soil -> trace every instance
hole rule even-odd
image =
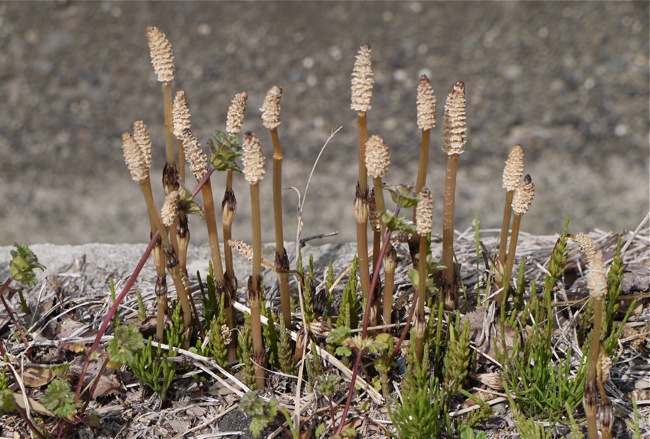
[[[0,6],[0,169],[0,244],[17,241],[65,244],[146,242],[149,227],[137,185],[130,180],[122,157],[120,135],[141,118],[149,125],[157,149],[153,169],[161,169],[163,139],[161,93],[151,68],[145,34],[147,25],[157,25],[173,43],[177,72],[173,88],[187,91],[194,130],[203,145],[215,129],[224,129],[227,106],[235,93],[245,90],[250,94],[245,129],[259,133],[270,156],[270,138],[259,122],[259,109],[266,92],[274,83],[283,87],[281,138],[285,146],[284,185],[304,190],[311,167],[332,130],[342,127],[324,152],[311,183],[303,218],[306,234],[340,231],[331,241],[346,242],[354,239],[352,204],[356,174],[356,120],[349,106],[349,77],[357,48],[367,42],[372,45],[375,80],[373,108],[368,115],[369,132],[382,135],[391,149],[392,164],[385,181],[392,183],[413,181],[417,165],[419,133],[415,125],[415,90],[420,73],[427,73],[437,94],[439,123],[432,136],[429,184],[437,200],[441,198],[445,156],[440,150],[440,122],[446,94],[457,80],[465,81],[468,99],[468,146],[460,161],[457,196],[457,229],[467,228],[477,212],[483,229],[500,226],[502,195],[500,176],[507,152],[516,142],[524,145],[527,169],[538,187],[535,201],[522,229],[535,234],[558,233],[568,215],[574,231],[632,229],[649,210],[648,117],[649,86],[648,57],[649,6],[647,2],[112,2],[50,2],[3,2]],[[240,177],[235,186],[240,202],[235,237],[249,239],[247,188]],[[295,230],[296,193],[286,190],[286,233]],[[270,182],[262,182],[264,208],[270,218]],[[194,227],[192,241],[206,243],[204,227]],[[434,228],[440,224],[442,202],[436,202]],[[264,236],[271,241],[272,223],[265,221]],[[222,180],[215,178],[215,197],[220,198]]]

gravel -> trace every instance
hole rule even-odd
[[[122,158],[120,135],[140,118],[149,125],[156,148],[154,175],[162,169],[163,145],[161,92],[151,68],[145,34],[148,25],[156,25],[167,34],[174,48],[177,70],[174,88],[187,91],[194,130],[203,145],[216,128],[224,129],[227,106],[235,93],[245,90],[250,94],[245,129],[258,132],[270,159],[270,135],[260,126],[259,111],[266,91],[275,83],[283,88],[283,121],[279,132],[285,148],[284,185],[304,191],[311,167],[332,130],[341,127],[321,156],[306,198],[303,235],[340,231],[329,243],[354,240],[353,198],[356,179],[356,116],[349,106],[349,76],[358,46],[370,42],[376,81],[372,109],[368,114],[369,132],[382,135],[391,149],[392,163],[386,180],[391,183],[414,181],[420,137],[415,123],[415,93],[419,74],[427,73],[438,96],[439,127],[434,130],[428,183],[435,197],[434,229],[441,225],[444,156],[440,148],[440,128],[445,97],[455,81],[464,80],[467,90],[469,131],[466,152],[461,156],[458,178],[456,228],[466,229],[478,213],[482,229],[499,227],[502,208],[501,170],[509,148],[521,142],[526,154],[526,169],[536,182],[537,196],[521,229],[538,235],[560,232],[566,215],[572,220],[572,231],[633,229],[649,211],[648,145],[649,97],[648,2],[316,2],[304,3],[282,2],[114,2],[57,2],[0,4],[0,170],[3,184],[0,189],[0,244],[18,241],[61,244],[146,242],[149,225],[138,186],[131,181]],[[240,177],[235,186],[239,201],[234,237],[250,239],[248,189]],[[272,241],[270,162],[262,189],[265,240]],[[289,189],[284,196],[287,241],[295,236],[297,196]],[[206,235],[198,219],[192,221],[192,241],[206,243]],[[225,179],[218,175],[213,185],[218,205]],[[159,177],[154,177],[159,207],[162,203]]]

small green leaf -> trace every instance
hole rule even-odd
[[[343,343],[347,339],[351,336],[351,331],[349,327],[343,326],[339,326],[328,334],[326,341],[329,344],[334,344],[339,345]]]
[[[232,136],[227,133],[217,129],[213,134],[212,138],[207,143],[211,151],[210,154],[210,162],[214,169],[220,171],[230,171],[241,172],[241,168],[236,161],[242,154],[242,149],[239,144],[238,136]]]
[[[419,200],[419,195],[415,192],[413,187],[408,185],[402,184],[397,185],[386,185],[385,187],[390,193],[391,197],[395,203],[401,207],[406,208],[412,207],[416,205]]]
[[[194,199],[191,194],[185,187],[181,185],[178,190],[179,194],[179,211],[183,211],[187,214],[193,214],[198,215],[202,218],[204,218],[204,212],[198,203]]]
[[[70,419],[77,412],[74,401],[74,394],[70,389],[67,382],[60,380],[54,380],[49,384],[41,401],[43,405],[57,416],[61,418],[66,418]]]
[[[380,213],[381,219],[389,230],[394,231],[403,231],[410,234],[417,234],[416,227],[413,223],[401,218],[394,216],[394,214],[388,211]]]
[[[145,347],[144,339],[137,326],[133,325],[127,327],[122,325],[116,328],[115,331],[114,338],[110,341],[107,349],[111,362],[119,364],[129,364],[134,361],[136,353]]]
[[[10,263],[10,275],[12,279],[25,285],[32,286],[36,285],[37,280],[33,270],[37,269],[45,270],[44,266],[38,262],[38,259],[34,253],[30,250],[26,244],[22,243],[13,243],[17,250],[11,250],[10,252],[12,259]]]

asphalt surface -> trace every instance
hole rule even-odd
[[[235,93],[245,90],[250,94],[245,129],[259,133],[270,161],[270,135],[260,126],[259,111],[266,91],[275,83],[283,88],[281,137],[285,150],[285,184],[304,192],[309,172],[324,142],[335,128],[342,127],[322,154],[305,201],[303,236],[339,230],[332,242],[355,239],[352,205],[356,175],[356,116],[349,106],[350,74],[358,46],[372,44],[375,81],[373,108],[368,114],[369,132],[382,135],[391,150],[392,165],[385,180],[393,184],[415,180],[420,135],[415,124],[415,92],[420,73],[427,73],[437,94],[439,122],[432,135],[429,183],[435,198],[434,230],[440,230],[445,157],[440,148],[442,110],[447,92],[458,79],[466,82],[468,109],[468,145],[459,162],[456,228],[466,229],[478,213],[481,228],[499,228],[502,209],[501,171],[509,148],[520,142],[526,153],[526,171],[532,175],[537,189],[533,205],[523,222],[522,231],[537,234],[559,233],[566,215],[571,219],[572,231],[632,229],[649,211],[649,68],[649,7],[647,2],[307,2],[175,2],[171,3],[133,2],[2,2],[0,10],[0,245],[14,242],[72,244],[91,242],[130,243],[147,241],[149,224],[137,184],[131,181],[122,158],[120,135],[140,118],[149,125],[156,148],[153,179],[158,182],[163,160],[162,95],[150,64],[145,28],[156,24],[173,44],[177,70],[174,90],[185,89],[192,113],[193,129],[203,145],[215,129],[224,129],[227,106]],[[235,179],[239,206],[234,233],[236,238],[250,239],[248,188],[242,178]],[[264,240],[272,241],[270,162],[262,185]],[[287,241],[295,237],[297,196],[289,189],[284,196]],[[194,242],[207,241],[197,218],[191,222]],[[214,187],[217,206],[221,200],[224,178],[216,175]]]

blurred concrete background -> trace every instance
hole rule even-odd
[[[146,242],[149,224],[137,184],[131,181],[122,157],[120,135],[140,118],[148,124],[155,144],[154,179],[157,183],[164,158],[161,93],[151,67],[145,34],[147,25],[157,25],[173,44],[177,70],[174,90],[185,89],[192,113],[193,129],[203,145],[216,128],[224,129],[227,106],[235,93],[245,90],[250,94],[245,129],[259,133],[269,158],[267,179],[262,182],[265,240],[272,241],[270,137],[260,124],[259,111],[266,91],[275,83],[283,88],[281,138],[285,148],[285,185],[304,191],[310,169],[330,132],[342,126],[323,154],[313,177],[305,205],[303,235],[340,231],[331,241],[354,240],[353,198],[356,179],[356,116],[349,106],[350,73],[358,46],[371,43],[375,76],[373,108],[368,114],[369,132],[382,135],[391,149],[392,163],[386,182],[413,182],[417,167],[419,136],[415,123],[415,95],[419,74],[427,73],[437,94],[439,123],[433,134],[428,185],[436,196],[434,226],[440,229],[445,156],[440,149],[442,110],[446,95],[456,80],[466,82],[469,130],[466,152],[461,156],[457,195],[457,229],[467,229],[478,211],[481,228],[499,228],[502,209],[501,171],[509,148],[521,142],[526,152],[526,171],[532,175],[538,192],[521,229],[539,235],[560,232],[565,216],[570,216],[573,231],[633,229],[649,211],[649,58],[649,2],[199,2],[58,2],[0,3],[0,246],[17,241],[64,244]],[[250,236],[248,187],[237,177],[239,209],[234,235],[245,240]],[[289,189],[284,195],[287,240],[295,237],[297,196]],[[197,218],[191,222],[194,241],[206,242],[204,228]],[[218,175],[213,184],[217,205],[221,200],[224,177]]]

